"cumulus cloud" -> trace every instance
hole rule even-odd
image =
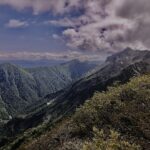
[[[62,13],[66,12],[72,8],[78,6],[78,4],[80,0],[70,0],[72,1],[64,0],[0,0],[0,5],[9,5],[18,10],[22,10],[26,8],[30,8],[32,9],[34,14],[38,14],[42,12],[50,11],[50,10],[54,12],[55,13]]]
[[[16,20],[17,19],[13,19],[9,20],[9,21],[5,26],[9,28],[16,28],[27,27],[29,25],[28,22],[24,21]]]
[[[103,52],[101,51],[112,52],[117,51],[129,46],[140,49],[145,49],[150,48],[150,23],[148,15],[150,15],[150,4],[149,0],[144,0],[144,2],[139,0],[97,0],[91,1],[93,0],[89,0],[84,4],[85,12],[82,16],[87,19],[82,25],[81,16],[76,19],[74,24],[77,27],[71,26],[62,33],[67,38],[67,45],[73,48],[77,48],[83,50],[89,50]],[[79,26],[76,25],[77,20],[81,22]]]
[[[46,21],[45,24],[51,24],[57,26],[66,27],[62,34],[62,37],[66,40],[67,46],[75,50],[75,49],[83,51],[90,51],[106,53],[112,53],[121,50],[127,46],[131,46],[132,48],[145,49],[150,49],[150,21],[149,17],[150,13],[150,0],[0,0],[0,5],[9,5],[18,10],[21,10],[27,8],[31,8],[34,14],[38,14],[42,12],[49,11],[53,12],[56,16],[58,14],[62,14],[66,17],[59,19]],[[70,14],[74,11],[83,12],[78,14],[78,16],[71,17],[64,14]],[[53,38],[56,38],[55,34]]]
[[[118,51],[123,49],[128,46],[138,49],[150,49],[150,21],[149,17],[150,13],[150,4],[149,0],[143,0],[145,1],[137,0],[83,0],[79,0],[75,2],[76,9],[80,10],[84,10],[82,14],[77,17],[69,18],[66,17],[62,19],[54,20],[47,21],[47,24],[50,24],[67,28],[62,34],[66,41],[68,46],[71,48],[80,50],[85,51],[96,51],[109,53]],[[68,9],[73,5],[69,5]]]
[[[60,38],[59,35],[55,34],[53,34],[52,37],[53,39],[58,40]]]
[[[133,42],[131,43],[137,42],[141,43],[144,47],[149,48],[150,48],[150,17],[149,19],[150,11],[150,1],[148,0],[141,0],[143,1],[137,0],[127,0],[129,1],[124,1],[123,5],[117,10],[117,15],[121,17],[121,18],[125,18],[135,23],[134,27],[126,32],[125,36],[125,40],[128,41]]]

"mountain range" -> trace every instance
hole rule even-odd
[[[87,62],[81,62],[77,60],[75,60],[55,66],[51,67],[44,67],[28,68],[26,69],[9,63],[1,64],[0,67],[0,105],[1,109],[0,110],[0,119],[5,120],[7,120],[15,116],[24,110],[26,110],[24,108],[32,104],[33,103],[38,102],[38,100],[44,97],[49,94],[54,93],[68,86],[83,76],[88,72],[96,67],[96,64],[91,63]]]
[[[0,60],[0,64],[8,63],[8,62],[15,65],[20,66],[24,68],[29,68],[40,67],[38,66],[43,67],[47,66],[48,67],[58,65],[62,63],[65,63],[65,61],[61,60],[45,60],[47,59],[43,60],[44,59],[40,60],[9,60],[5,59],[7,60]]]
[[[1,117],[5,116],[4,114],[8,115],[10,120],[0,128],[0,132],[2,137],[0,141],[0,145],[4,145],[12,140],[15,136],[24,132],[31,128],[43,125],[43,123],[49,126],[51,126],[59,120],[63,119],[64,117],[72,115],[79,106],[84,104],[84,102],[92,97],[95,92],[102,92],[107,90],[111,86],[117,84],[123,84],[129,81],[132,77],[139,76],[150,73],[150,51],[146,50],[144,51],[132,50],[131,48],[127,48],[119,53],[113,55],[107,58],[105,62],[99,65],[92,64],[85,62],[72,61],[68,63],[65,63],[60,66],[49,68],[38,68],[24,69],[13,66],[9,64],[3,64],[0,68],[10,68],[6,71],[2,71],[6,69],[0,69],[1,77],[0,87],[2,87],[2,91],[7,92],[5,101],[3,94],[1,97],[1,107],[3,111],[1,113]],[[18,87],[22,89],[23,94],[19,92]],[[10,100],[14,95],[16,96],[14,101]],[[10,118],[10,114],[15,114],[12,119]],[[17,116],[17,112],[21,112],[22,115]],[[19,95],[22,99],[16,99]],[[3,136],[8,137],[4,140]],[[8,80],[8,76],[12,80]],[[8,93],[12,95],[7,96]],[[7,111],[10,109],[12,111]],[[50,85],[50,87],[46,86]],[[7,90],[9,89],[9,93]]]

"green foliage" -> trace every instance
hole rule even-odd
[[[53,133],[47,133],[46,136],[34,141],[34,143],[28,145],[27,149],[38,149],[70,150],[125,150],[137,150],[141,149],[140,146],[143,148],[148,148],[149,128],[149,121],[150,111],[149,113],[150,105],[150,75],[134,78],[128,84],[113,87],[109,87],[109,91],[100,93],[99,92],[95,93],[91,100],[88,100],[84,105],[79,108],[68,123],[62,123],[57,128],[53,129]],[[139,143],[137,145],[133,143]],[[92,130],[95,126],[94,131]]]
[[[26,69],[10,64],[1,64],[0,67],[0,99],[4,104],[4,108],[0,110],[0,119],[4,119],[3,118],[5,112],[4,109],[7,109],[9,113],[12,117],[22,114],[26,114],[27,107],[31,106],[31,107],[36,105],[39,100],[47,95],[58,91],[61,90],[72,83],[74,81],[78,79],[96,66],[95,64],[91,64],[87,62],[74,61],[64,64],[52,67],[42,67]],[[3,108],[1,107],[1,103],[0,102],[0,108]]]
[[[119,133],[116,132],[112,130],[109,132],[111,132],[109,136],[107,137],[105,136],[107,135],[105,135],[103,130],[99,131],[99,130],[95,128],[93,129],[94,131],[94,137],[92,141],[93,142],[87,142],[83,145],[83,149],[81,150],[139,150],[140,148],[141,147],[134,145],[136,144],[130,144],[130,143],[120,139],[120,137]]]
[[[106,128],[115,128],[115,129],[120,131],[121,134],[128,136],[128,138],[133,137],[132,139],[136,141],[140,142],[141,145],[146,147],[148,142],[149,141],[146,140],[150,138],[149,132],[150,134],[150,127],[149,129],[150,119],[150,75],[145,75],[145,76],[134,78],[128,83],[127,84],[116,87],[110,87],[108,91],[106,92],[101,93],[97,93],[93,96],[91,100],[87,101],[84,105],[79,108],[73,117],[74,129],[78,134],[86,136],[90,136],[91,135],[93,131],[92,130],[93,126],[94,126],[99,129]]]
[[[1,96],[0,99],[0,124],[2,120],[8,120],[9,119],[9,115],[2,100],[1,101]]]
[[[150,120],[150,75],[144,75],[144,76],[133,78],[128,84],[113,87],[109,87],[107,92],[97,92],[90,100],[86,101],[84,105],[77,109],[76,113],[72,117],[66,121],[64,120],[56,125],[54,127],[51,131],[47,132],[41,136],[37,138],[43,132],[42,130],[39,135],[37,132],[39,129],[32,131],[32,136],[30,131],[27,139],[19,146],[18,150],[25,150],[29,149],[36,150],[81,150],[79,149],[86,150],[133,150],[146,149],[149,147],[150,131],[150,126],[149,128]]]

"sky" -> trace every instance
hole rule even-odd
[[[101,60],[114,53],[121,51],[127,47],[141,50],[150,49],[150,0],[0,0],[0,59],[58,59],[68,60],[72,59],[91,60]]]

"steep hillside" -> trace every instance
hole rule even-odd
[[[96,71],[89,75],[85,76],[86,73],[91,71],[97,65],[86,62],[82,62],[75,60],[58,66],[52,67],[45,67],[33,68],[24,70],[21,68],[9,64],[1,65],[1,77],[0,82],[1,80],[0,87],[2,92],[1,96],[8,114],[12,116],[21,111],[27,110],[26,108],[30,106],[32,107],[32,103],[36,106],[35,101],[39,100],[45,102],[49,102],[51,99],[41,100],[41,98],[46,96],[47,94],[54,93],[58,91],[63,89],[74,81],[82,77],[84,78],[78,81],[70,87],[67,88],[64,93],[60,94],[56,99],[55,103],[59,105],[67,112],[68,110],[64,108],[62,101],[66,100],[67,105],[64,105],[70,110],[72,107],[72,110],[77,106],[83,103],[87,98],[91,97],[94,91],[98,91],[105,90],[107,86],[112,84],[116,80],[127,81],[130,77],[144,72],[149,69],[150,57],[149,58],[150,52],[148,51],[135,51],[129,48],[108,58],[105,63],[97,67]],[[132,73],[127,73],[127,71],[125,75],[120,75],[123,70],[131,65]],[[44,104],[44,108],[47,107],[47,103],[46,106]]]
[[[36,82],[35,81],[33,77],[27,72],[19,67],[9,64],[4,64],[0,65],[0,93],[1,99],[5,105],[7,110],[9,114],[13,116],[14,115],[23,108],[27,105],[38,99]]]
[[[120,53],[112,56],[113,60],[111,62],[110,59],[111,57],[106,61],[104,65],[96,72],[91,75],[84,78],[78,81],[74,84],[61,95],[58,97],[56,99],[52,105],[52,109],[56,108],[55,113],[62,114],[62,112],[66,113],[69,111],[73,110],[78,106],[84,103],[85,100],[91,97],[95,91],[102,91],[106,90],[108,86],[113,84],[114,82],[118,81],[122,83],[128,82],[131,77],[136,76],[150,72],[150,62],[149,57],[147,57],[150,52],[148,51],[142,51],[142,52],[130,50],[131,49],[126,49],[126,50]],[[119,59],[118,61],[118,56],[119,54]]]
[[[5,107],[5,105],[1,98],[0,99],[0,123],[4,120],[9,120],[10,117]]]
[[[38,101],[42,98],[46,96],[48,94],[54,93],[62,89],[71,84],[87,72],[92,69],[96,66],[95,64],[91,64],[87,62],[82,62],[75,60],[77,61],[72,61],[65,64],[60,65],[53,67],[45,67],[26,69],[10,64],[1,64],[0,67],[0,105],[1,109],[0,114],[0,119],[6,119],[11,118],[17,115],[21,112],[21,113],[25,113],[26,109],[25,108]],[[76,72],[75,70],[73,67],[76,67]],[[79,71],[78,69],[79,66]]]
[[[114,87],[109,87],[109,90],[105,92],[96,92],[92,98],[87,101],[84,105],[77,109],[74,115],[70,118],[65,118],[54,126],[48,130],[43,126],[36,128],[25,133],[10,145],[2,148],[9,150],[26,150],[30,149],[35,150],[91,150],[100,150],[98,149],[108,150],[109,149],[114,150],[118,149],[123,150],[140,150],[144,149],[148,150],[149,146],[150,134],[149,136],[150,130],[149,124],[150,116],[150,75],[145,75],[140,77],[134,78],[128,83],[123,85],[119,85],[115,84]],[[42,131],[44,134],[40,135]],[[47,132],[43,132],[45,130]]]
[[[150,71],[149,51],[134,51],[130,49],[127,49],[122,52],[109,57],[103,65],[100,65],[99,69],[90,75],[84,77],[73,84],[67,88],[59,92],[45,96],[45,98],[40,99],[37,104],[35,103],[25,108],[27,112],[26,116],[22,116],[12,119],[6,124],[4,126],[1,131],[1,135],[7,136],[8,139],[14,138],[14,136],[22,133],[30,128],[40,125],[44,122],[44,124],[50,123],[50,126],[58,120],[62,118],[67,115],[69,115],[73,113],[77,107],[84,103],[87,99],[91,98],[96,91],[102,91],[107,90],[107,87],[113,84],[117,81],[117,82],[124,83],[128,82],[131,77],[149,73]],[[30,74],[36,72],[36,68],[35,70],[31,70]],[[44,76],[45,80],[47,78]],[[41,74],[44,75],[44,73]],[[6,142],[7,144],[7,139]]]
[[[42,124],[43,122],[52,124],[57,120],[64,117],[65,116],[73,113],[77,107],[84,103],[87,99],[91,98],[95,92],[96,91],[103,91],[107,90],[107,87],[113,84],[117,81],[117,82],[124,83],[128,82],[131,77],[140,75],[145,74],[150,72],[150,66],[149,57],[147,57],[150,52],[148,51],[132,51],[131,49],[127,49],[122,52],[114,55],[108,59],[107,60],[104,64],[99,67],[99,70],[89,76],[87,76],[79,80],[72,85],[65,89],[55,94],[51,95],[51,94],[46,96],[45,98],[40,100],[40,101],[37,105],[35,104],[29,107],[27,107],[27,116],[22,118],[23,117],[13,119],[6,124],[5,126],[2,134],[7,135],[7,137],[11,137],[18,134],[23,132],[30,128],[35,127],[38,125]]]
[[[35,80],[38,86],[39,94],[41,96],[46,96],[47,94],[56,92],[64,88],[68,85],[79,79],[83,76],[89,71],[90,71],[96,67],[96,65],[92,63],[88,62],[81,62],[78,60],[72,60],[72,61],[59,65],[52,67],[43,67],[27,69],[28,72],[31,73]]]
[[[55,134],[49,135],[49,139],[46,140],[47,136],[44,136],[33,144],[32,145],[28,144],[29,148],[38,150],[40,144],[44,146],[49,143],[49,145],[45,148],[47,149],[51,147],[51,150],[55,149],[70,149],[79,150],[81,146],[86,140],[86,150],[92,150],[94,146],[97,146],[96,150],[100,149],[101,145],[96,145],[96,141],[90,142],[93,137],[93,126],[99,130],[104,130],[107,136],[109,130],[115,130],[120,133],[122,137],[122,141],[125,140],[129,141],[129,143],[136,143],[141,146],[141,149],[149,149],[150,131],[149,123],[150,117],[150,75],[134,78],[133,80],[127,84],[120,86],[109,88],[108,92],[99,93],[95,93],[93,97],[88,101],[80,108],[77,111],[70,122],[64,126],[60,126],[58,131],[55,130]],[[126,147],[121,146],[120,149],[139,149],[137,148],[128,148],[124,145]],[[116,150],[116,148],[112,146],[112,150]],[[119,145],[117,142],[113,145]],[[100,136],[98,140],[103,137]]]

